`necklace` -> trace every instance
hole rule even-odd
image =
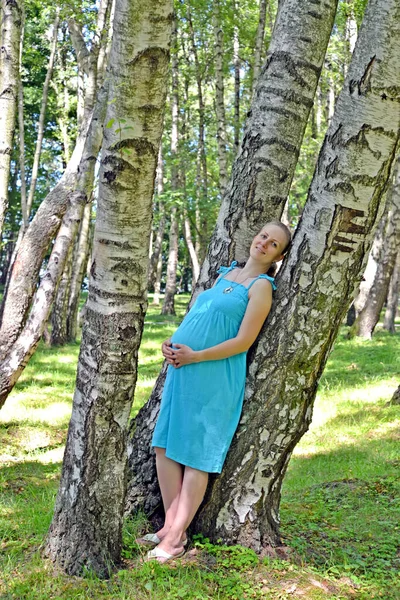
[[[235,279],[234,279],[229,283],[235,283],[235,286],[231,285],[230,285],[222,290],[224,294],[228,294],[230,293],[234,290],[237,285],[239,285],[248,279],[248,277],[247,277],[241,282],[236,281],[238,277],[238,276],[241,271],[238,268],[238,272],[236,275]]]

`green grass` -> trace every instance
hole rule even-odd
[[[346,339],[344,329],[337,341],[320,384],[311,428],[296,448],[284,482],[281,507],[282,535],[286,550],[282,556],[261,558],[249,549],[210,544],[208,540],[197,537],[185,557],[171,566],[141,562],[141,552],[134,540],[146,526],[145,518],[127,519],[124,530],[123,568],[108,581],[99,581],[93,574],[83,579],[65,576],[42,558],[40,550],[50,524],[59,477],[70,411],[79,346],[72,344],[55,350],[40,346],[0,414],[0,599],[117,599],[152,600],[175,599],[225,599],[264,598],[268,600],[311,599],[400,599],[398,576],[400,561],[399,407],[386,405],[398,383],[400,338],[379,331],[371,342]],[[160,342],[171,334],[184,315],[187,297],[179,296],[177,300],[178,316],[173,318],[160,316],[157,309],[150,306],[139,356],[139,376],[132,413],[136,412],[149,396],[161,365]]]

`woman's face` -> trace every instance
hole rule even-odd
[[[270,223],[265,225],[261,230],[254,238],[250,248],[250,256],[254,259],[266,265],[270,265],[271,263],[280,261],[283,257],[283,253],[288,243],[287,237],[284,231],[278,226]]]

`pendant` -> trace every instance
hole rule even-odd
[[[224,294],[227,294],[232,292],[234,288],[235,287],[230,286],[226,288],[223,291]]]

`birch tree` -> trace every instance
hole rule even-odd
[[[399,298],[400,278],[400,248],[397,252],[397,256],[390,283],[387,299],[387,303],[383,325],[383,328],[390,332],[391,334],[395,334],[395,320],[397,315]]]
[[[61,235],[59,231],[63,218],[76,203],[74,195],[83,196],[87,202],[91,192],[94,166],[100,149],[102,137],[102,126],[106,107],[107,89],[106,82],[96,94],[88,94],[85,100],[85,117],[78,135],[75,148],[68,165],[59,182],[41,204],[34,218],[31,222],[22,240],[14,262],[6,296],[2,305],[3,312],[0,333],[0,407],[2,406],[31,354],[28,345],[29,339],[35,343],[29,332],[34,327],[37,335],[44,330],[45,322],[43,318],[45,311],[39,309],[35,316],[35,309],[39,307],[33,302],[40,270],[49,245],[56,235]],[[58,280],[53,277],[50,281],[52,285],[47,287],[47,301],[52,301],[57,288]],[[102,0],[99,11],[99,22],[104,26],[107,20],[102,6],[106,6],[109,0]],[[22,344],[26,351],[15,354],[15,348]],[[81,211],[79,222],[84,210],[84,203],[77,204]],[[28,317],[31,322],[30,330],[25,328]],[[18,360],[10,361],[10,355],[18,356]],[[66,220],[72,226],[76,218]],[[57,270],[57,277],[61,277],[62,271]],[[74,242],[73,237],[69,237],[70,243]]]
[[[146,306],[148,244],[142,242],[150,238],[152,195],[165,105],[172,9],[171,0],[147,2],[145,10],[139,0],[117,0],[116,5],[110,63],[110,88],[99,178],[99,195],[86,316],[78,367],[77,380],[60,485],[46,550],[49,557],[70,574],[82,574],[85,568],[93,570],[98,576],[109,576],[111,569],[120,562],[122,536],[122,521],[126,484],[126,431],[137,373],[137,357]]]
[[[17,112],[18,98],[19,66],[19,55],[22,19],[22,13],[21,0],[2,0],[1,13],[2,20],[1,25],[0,85],[0,236],[3,229],[5,215],[8,205],[8,190],[11,156]]]
[[[400,244],[400,158],[397,163],[392,184],[389,189],[387,202],[388,204],[386,223],[382,237],[382,245],[380,254],[374,279],[364,306],[358,316],[354,325],[354,331],[356,335],[365,339],[370,339],[379,320],[380,314],[387,296],[391,277],[395,266],[396,258]]]
[[[241,260],[245,257],[254,233],[269,220],[279,217],[285,205],[305,129],[310,112],[336,11],[336,1],[317,5],[313,2],[298,3],[294,0],[286,0],[278,14],[266,61],[261,71],[246,124],[239,154],[233,167],[232,177],[222,204],[213,238],[201,271],[193,301],[197,294],[216,281],[218,265],[227,264],[234,258]],[[156,384],[149,402],[140,412],[133,425],[129,448],[129,457],[132,473],[129,485],[128,510],[144,505],[145,511],[152,512],[159,503],[153,454],[150,449],[150,441],[156,418],[165,374],[163,370]]]
[[[214,63],[215,65],[215,107],[217,119],[217,134],[218,154],[219,176],[219,187],[221,198],[225,192],[228,180],[227,161],[227,142],[224,95],[223,51],[224,53],[223,40],[223,32],[221,19],[220,0],[214,0],[213,5],[213,25],[214,33],[215,55]]]

